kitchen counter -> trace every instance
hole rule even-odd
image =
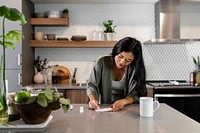
[[[187,133],[189,132],[196,133],[200,132],[200,124],[165,104],[161,104],[160,108],[155,112],[153,118],[147,118],[139,116],[139,108],[138,104],[126,106],[123,110],[116,112],[96,112],[93,110],[89,110],[87,104],[74,104],[73,109],[64,114],[62,110],[53,111],[53,119],[45,131],[35,131],[31,130],[21,131],[7,130],[3,132],[6,133],[30,132],[59,133],[115,133],[160,133]],[[84,108],[84,112],[80,114],[80,108],[82,105]]]
[[[31,85],[27,85],[33,87],[35,89],[43,89],[47,86],[51,88],[55,88],[56,87],[58,89],[62,89],[60,90],[65,89],[85,89],[86,87],[86,85],[85,84],[81,85],[78,84],[77,86],[73,86],[68,84],[46,84],[48,85],[44,84],[29,84]],[[27,88],[25,86],[24,85],[23,89]]]
[[[65,97],[66,98],[70,98],[72,103],[87,103],[88,99],[86,92],[86,85],[84,82],[80,87],[79,83],[77,86],[72,86],[68,84],[48,84],[48,88],[49,87],[53,89],[58,88],[56,89],[60,92],[61,96]],[[32,85],[28,85],[30,86],[37,90],[38,89],[45,89],[46,84],[30,84]],[[148,96],[153,97],[153,87],[149,85],[147,85]],[[27,87],[23,87],[24,90]]]
[[[67,84],[46,84],[48,85],[44,84],[31,84],[27,86],[29,86],[33,87],[35,89],[43,89],[47,86],[53,89],[56,87],[56,88],[61,90],[64,89],[86,89],[86,85],[84,82],[83,84],[79,85],[81,84],[76,84],[78,85],[74,86]],[[153,90],[153,87],[147,84],[146,87],[147,85],[147,90]],[[21,88],[25,89],[27,87],[25,86]]]

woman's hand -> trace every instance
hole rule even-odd
[[[122,100],[118,100],[114,102],[111,106],[112,110],[114,111],[118,111],[124,108],[126,101],[125,103],[125,99],[120,99]]]
[[[99,109],[98,102],[99,101],[92,99],[94,100],[90,100],[89,103],[89,108],[92,109],[96,109],[94,110]]]
[[[132,104],[134,101],[131,97],[126,97],[126,98],[115,101],[111,106],[112,109],[113,107],[113,111],[118,111],[124,108],[124,106],[128,104]]]

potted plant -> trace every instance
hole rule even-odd
[[[114,34],[115,30],[114,30],[116,26],[116,24],[114,27],[113,22],[113,20],[108,20],[107,22],[103,22],[105,36],[106,40],[114,40]]]
[[[35,60],[34,60],[33,64],[35,68],[35,74],[33,79],[34,81],[34,83],[40,84],[44,82],[45,79],[44,78],[45,71],[43,70],[47,69],[47,63],[48,63],[47,59],[42,60],[39,55],[38,57],[37,55],[37,59]]]
[[[0,90],[0,125],[2,124],[6,124],[8,121],[8,111],[7,113],[8,107],[6,102],[7,98],[7,94],[8,90],[6,83],[6,74],[5,70],[6,58],[6,48],[10,47],[14,49],[15,47],[16,46],[12,43],[15,42],[20,42],[23,37],[24,37],[21,31],[17,30],[11,30],[6,32],[5,22],[6,19],[10,21],[19,21],[21,26],[22,25],[26,23],[26,21],[24,16],[21,12],[14,8],[10,8],[5,6],[1,6],[0,9],[0,16],[2,19],[2,21],[1,25],[2,25],[1,29],[2,31],[2,35],[0,35],[0,44],[2,47],[2,53],[0,61],[0,79],[1,83]]]
[[[66,8],[62,11],[63,15],[64,18],[68,18],[68,16],[69,10]]]
[[[28,124],[37,124],[45,122],[48,118],[51,113],[52,110],[56,110],[62,107],[63,111],[66,113],[68,110],[70,106],[70,99],[67,99],[60,97],[60,93],[55,89],[56,90],[52,90],[48,87],[47,86],[45,90],[36,91],[36,93],[34,93],[34,90],[30,87],[28,87],[27,90],[24,90],[16,92],[16,93],[13,100],[14,102],[14,106],[19,113],[23,121]]]
[[[194,80],[195,80],[197,84],[200,84],[200,57],[199,54],[196,58],[192,56],[194,64],[195,64],[195,68],[196,68],[194,72],[195,76],[196,75]]]

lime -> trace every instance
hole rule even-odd
[[[25,103],[27,100],[28,99],[31,97],[30,92],[24,91],[19,91],[17,92],[16,93],[14,99],[15,102],[18,103]]]

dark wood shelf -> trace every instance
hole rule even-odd
[[[44,25],[48,26],[52,25],[53,26],[69,26],[69,19],[67,18],[31,18],[31,25],[35,25],[39,26],[42,25],[40,26]]]
[[[60,40],[58,41],[54,40],[56,41],[42,40],[43,41],[36,40],[32,40],[31,43],[31,47],[41,47],[46,48],[55,47],[53,48],[58,47],[58,48],[60,47],[77,48],[110,48],[114,46],[116,42],[117,41],[60,41]]]

